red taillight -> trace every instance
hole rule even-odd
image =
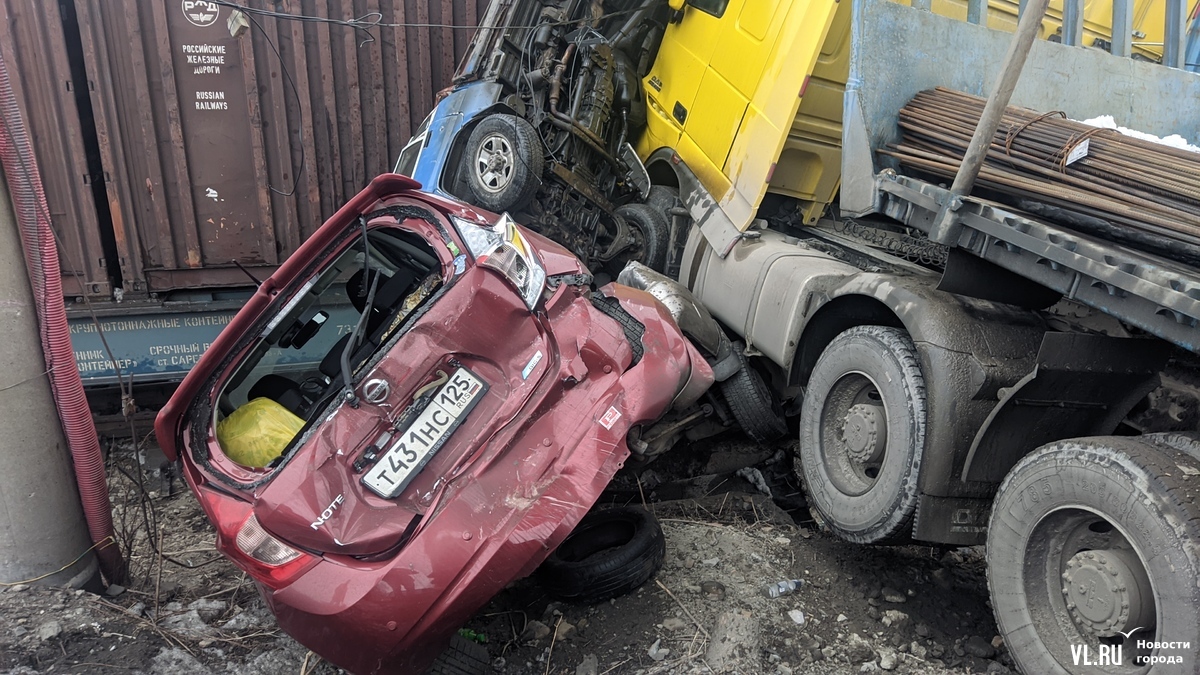
[[[238,549],[244,554],[263,564],[274,567],[285,565],[300,557],[302,552],[292,548],[268,533],[259,523],[255,515],[251,514],[243,524],[237,535],[235,542]]]
[[[289,584],[320,561],[320,557],[292,548],[266,531],[258,521],[249,504],[223,495],[213,497],[210,493],[203,495],[208,498],[211,514],[218,530],[218,548],[236,565],[248,573],[257,581],[273,589],[279,589]]]

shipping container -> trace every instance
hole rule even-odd
[[[64,293],[74,296],[84,293],[105,298],[112,294],[106,249],[92,187],[93,181],[103,179],[89,164],[81,116],[76,100],[76,81],[72,73],[59,6],[56,2],[43,3],[32,0],[0,0],[0,53],[8,67],[14,90],[33,144],[59,249]]]
[[[169,382],[182,377],[248,295],[254,283],[237,265],[264,279],[328,217],[375,176],[390,170],[403,145],[449,84],[487,0],[251,0],[239,18],[231,6],[203,0],[62,0],[0,0],[0,51],[10,71],[37,159],[58,242],[73,343],[84,384],[101,387],[129,377],[140,383]]]
[[[271,273],[328,215],[376,175],[389,170],[404,143],[433,104],[436,93],[450,83],[455,66],[470,39],[485,0],[296,0],[247,3],[253,10],[232,21],[233,7],[204,0],[73,0],[61,4],[29,0],[0,0],[5,19],[0,29],[6,60],[15,73],[62,249],[65,289],[107,299],[116,288],[127,298],[187,289],[244,285],[249,282],[235,260],[261,278]]]

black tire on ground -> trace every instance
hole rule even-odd
[[[486,647],[456,633],[452,638],[448,647],[427,670],[427,675],[487,675],[491,673],[489,653]]]
[[[637,240],[631,255],[620,255],[621,265],[630,260],[636,260],[656,271],[664,271],[669,251],[669,235],[670,225],[666,215],[647,204],[631,203],[615,208],[615,214],[625,219]]]
[[[463,154],[465,171],[471,194],[478,205],[495,212],[515,211],[525,206],[539,188],[544,165],[543,148],[535,130],[526,120],[510,114],[493,114],[480,121],[470,134]]]
[[[736,373],[720,383],[721,392],[733,415],[747,436],[758,443],[766,443],[777,439],[787,434],[788,428],[779,403],[772,393],[763,377],[751,364],[744,352],[744,345],[736,342],[733,349],[742,365]]]
[[[641,586],[661,568],[665,555],[665,537],[655,517],[641,507],[617,507],[589,513],[540,567],[537,574],[539,582],[554,597],[574,603],[593,604],[623,595]]]
[[[810,506],[835,534],[854,543],[898,543],[909,539],[918,497],[918,483],[926,436],[926,390],[914,343],[901,328],[859,325],[836,336],[820,356],[810,377],[801,408],[800,439],[796,468],[806,484]]]
[[[1196,649],[1200,639],[1200,461],[1163,442],[1161,435],[1153,434],[1138,438],[1112,437],[1065,440],[1038,449],[1021,460],[1003,480],[995,499],[988,529],[987,552],[989,590],[1000,633],[1022,672],[1050,675],[1147,671],[1145,656],[1155,656],[1154,674],[1196,673]],[[1118,644],[1123,667],[1097,668],[1105,648],[1111,659]],[[1190,644],[1189,649],[1139,649],[1137,642]],[[1092,665],[1084,665],[1083,647]]]

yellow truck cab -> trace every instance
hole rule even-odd
[[[646,77],[647,125],[634,144],[653,185],[649,195],[672,216],[674,232],[687,235],[668,268],[736,338],[747,378],[719,383],[733,415],[755,440],[772,440],[799,426],[794,461],[814,517],[835,535],[856,543],[986,544],[991,598],[1001,636],[1022,673],[1091,674],[1101,653],[1115,672],[1200,673],[1200,426],[1200,333],[1200,242],[1187,258],[1140,246],[1130,232],[1017,200],[949,189],[940,174],[897,161],[902,109],[932,89],[987,97],[1010,48],[1016,2],[862,0],[670,0],[676,11]],[[1077,121],[1111,113],[1130,129],[1200,140],[1200,76],[1182,70],[1186,0],[1089,2],[1057,0],[1039,28],[1042,39],[1033,41],[1011,101],[1031,118],[1056,111]],[[1176,212],[1182,230],[1196,219],[1191,201]],[[1171,161],[1200,170],[1200,161],[1173,154]],[[934,134],[950,126],[949,117],[928,123]]]
[[[736,226],[750,222],[761,198],[763,184],[769,179],[782,143],[786,137],[840,3],[825,0],[797,0],[790,2],[768,2],[752,0],[704,0],[687,4],[673,25],[668,26],[652,69],[643,82],[647,98],[647,124],[636,150],[648,160],[657,149],[669,148],[679,155],[709,192],[716,197],[723,213]]]

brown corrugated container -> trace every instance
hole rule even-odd
[[[121,280],[127,294],[248,283],[234,260],[264,277],[370,178],[389,169],[413,130],[432,106],[436,92],[448,84],[474,30],[432,27],[427,24],[473,26],[487,0],[318,0],[253,1],[249,6],[276,12],[341,20],[380,17],[379,24],[425,24],[366,28],[251,14],[248,28],[235,37],[228,26],[232,8],[203,0],[74,0],[81,45]],[[20,64],[22,79],[47,80],[67,64],[65,53],[38,39],[61,28],[56,7],[38,0],[0,0],[18,31],[18,49],[37,58],[8,61]],[[78,224],[78,252],[104,263],[100,235],[108,218],[84,213],[92,197],[88,185],[64,179],[47,181],[48,199],[76,207],[63,218]],[[60,111],[59,139],[38,157],[44,176],[76,164],[78,112],[61,110],[70,97],[41,94],[31,109]],[[104,269],[86,269],[88,281],[105,278]],[[54,130],[38,121],[34,137]]]
[[[101,177],[90,175],[61,20],[58,3],[27,0],[0,0],[0,46],[35,152],[59,249],[64,293],[74,296],[82,293],[103,298],[112,293],[97,212],[90,183]]]

